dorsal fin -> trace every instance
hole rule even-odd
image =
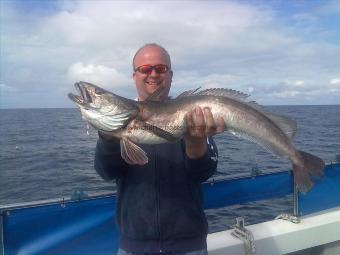
[[[247,94],[236,90],[223,88],[211,88],[207,89],[197,92],[196,95],[207,95],[218,96],[227,97],[244,101],[246,99],[251,95],[249,95]]]
[[[275,123],[290,139],[293,139],[296,133],[297,129],[297,125],[296,121],[288,117],[280,115],[270,112],[262,106],[258,104],[258,103],[254,101],[247,102],[248,105],[259,111],[265,115]]]
[[[274,114],[275,113],[270,113],[266,112],[265,114],[280,127],[281,130],[291,139],[293,139],[296,133],[297,127],[296,121],[293,120],[287,117]]]
[[[244,101],[251,95],[246,94],[242,92],[231,89],[221,88],[211,88],[200,91],[197,91],[201,88],[196,88],[198,89],[189,90],[184,92],[180,94],[177,98],[191,96],[204,95],[208,95],[226,97],[231,98],[242,101]]]
[[[297,122],[287,117],[279,115],[266,111],[265,110],[264,114],[270,119],[291,139],[293,139],[296,133],[297,129]]]
[[[189,96],[194,95],[194,93],[200,89],[202,87],[198,87],[198,88],[186,91],[185,91],[176,97],[177,98],[185,97]]]

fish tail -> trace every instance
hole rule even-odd
[[[323,174],[324,169],[325,165],[324,161],[320,158],[318,157],[303,151],[297,151],[296,153],[299,159],[299,163],[293,163],[294,180],[299,190],[300,191],[304,193],[308,192],[313,186],[313,182],[311,178],[311,176],[317,177],[321,177]]]

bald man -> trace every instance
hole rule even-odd
[[[173,255],[207,255],[207,241],[208,225],[203,208],[202,183],[212,176],[217,167],[217,149],[211,136],[224,130],[224,120],[214,120],[209,109],[203,109],[196,107],[193,111],[188,113],[186,118],[188,129],[186,135],[182,140],[172,143],[152,145],[144,144],[139,146],[147,153],[149,160],[146,165],[130,165],[121,158],[119,140],[100,134],[97,144],[95,158],[95,168],[101,177],[107,180],[115,180],[117,185],[117,197],[116,220],[120,235],[118,255],[164,254]],[[144,45],[136,53],[133,59],[133,76],[139,101],[144,101],[157,90],[161,88],[158,100],[167,100],[171,85],[173,75],[170,56],[162,46],[153,43]]]

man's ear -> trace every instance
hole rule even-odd
[[[170,77],[172,81],[173,75],[173,71],[172,70],[168,71],[170,72]]]

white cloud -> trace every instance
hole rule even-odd
[[[273,96],[277,96],[279,98],[290,98],[295,97],[301,93],[298,91],[290,90],[292,91],[285,91],[272,93]]]
[[[335,85],[333,86],[340,85],[340,78],[334,78],[330,80],[329,83],[331,85]]]
[[[298,86],[304,87],[303,86],[305,85],[305,81],[303,80],[297,80],[296,82],[295,80],[295,85]]]
[[[131,77],[130,79],[123,74],[118,72],[115,68],[112,68],[101,65],[86,64],[79,62],[71,65],[68,70],[68,76],[71,83],[79,81],[85,81],[96,84],[103,87],[114,89],[123,87],[130,83]]]
[[[18,91],[18,89],[14,87],[9,86],[5,84],[0,84],[0,92],[14,92]]]
[[[247,90],[248,93],[252,93],[254,90],[254,88],[252,87],[248,87]]]
[[[238,80],[238,77],[231,74],[217,74],[215,73],[203,75],[198,73],[197,71],[177,71],[179,72],[175,72],[174,81],[176,83],[181,85],[182,86],[189,86],[185,84],[195,84],[199,86],[207,88],[217,86],[221,87],[222,86],[226,86],[230,85]]]
[[[122,88],[121,92],[133,98],[135,93],[131,75],[131,62],[133,54],[139,47],[148,42],[158,42],[167,48],[173,60],[174,73],[173,92],[178,93],[184,90],[197,87],[228,87],[251,93],[263,103],[282,103],[283,98],[291,98],[302,104],[307,91],[320,91],[314,96],[315,101],[326,102],[328,97],[327,90],[336,87],[339,78],[328,79],[338,73],[338,59],[340,59],[340,45],[328,40],[327,35],[335,31],[322,26],[322,19],[327,16],[325,9],[306,13],[296,13],[292,22],[291,16],[278,16],[269,4],[255,4],[251,2],[229,1],[195,1],[71,1],[61,1],[55,12],[48,15],[23,15],[11,5],[2,2],[4,24],[2,34],[3,55],[1,61],[3,78],[2,83],[22,91],[38,92],[44,91],[52,97],[63,97],[66,91],[72,90],[72,83],[79,80],[85,80],[116,90]],[[335,1],[328,6],[338,6]],[[26,100],[17,95],[18,100]]]

